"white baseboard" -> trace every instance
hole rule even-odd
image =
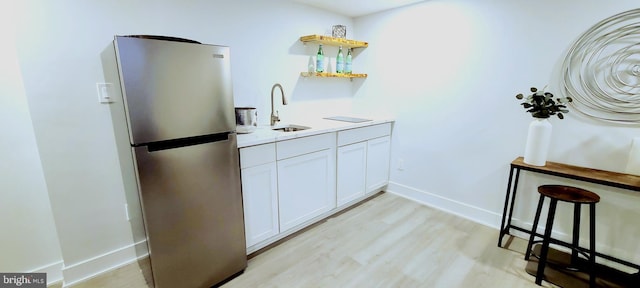
[[[70,287],[83,281],[101,274],[118,268],[132,263],[140,259],[148,256],[148,252],[146,240],[138,242],[95,257],[82,262],[67,266],[62,269],[62,274],[64,278],[63,287]]]
[[[394,182],[390,182],[386,192],[388,192],[431,207],[449,213],[456,215],[475,222],[499,230],[500,228],[502,214],[490,211],[428,192]],[[529,221],[523,221],[514,217],[511,224],[530,230],[532,227],[532,219]],[[554,238],[566,241],[570,240],[568,234],[553,230],[552,234]],[[530,235],[513,229],[509,229],[512,235],[526,239]],[[538,233],[544,232],[544,223],[539,223]]]
[[[386,191],[391,193],[445,212],[453,214],[486,226],[488,226],[496,229],[496,240],[497,240],[500,227],[502,214],[500,214],[447,198],[394,182],[390,182]],[[516,226],[531,230],[533,223],[533,219],[529,219],[525,221],[513,217],[511,223]],[[553,229],[552,234],[553,238],[569,242],[571,241],[571,234]],[[510,229],[510,234],[519,238],[528,239],[529,234],[521,232],[515,229]],[[597,243],[597,250],[611,249],[610,247],[601,243]],[[538,229],[538,233],[542,234],[545,228],[545,223],[539,223]],[[507,237],[504,238],[503,243],[505,242]]]
[[[464,218],[492,228],[499,229],[502,215],[497,213],[454,200],[450,199],[431,193],[394,182],[390,182],[386,190],[388,192],[414,201]]]
[[[32,273],[46,273],[47,281],[47,285],[50,285],[62,282],[63,278],[62,270],[63,268],[63,261],[59,261],[41,267],[36,269],[32,271],[29,272]]]

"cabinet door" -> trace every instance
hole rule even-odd
[[[278,216],[277,173],[276,162],[269,163],[242,169],[242,187],[244,208],[246,243],[248,248],[279,233]]]
[[[365,195],[365,187],[367,155],[367,141],[357,143],[340,147],[337,149],[337,206],[340,206],[357,198]]]
[[[368,141],[367,154],[367,172],[366,181],[367,193],[372,192],[388,184],[390,157],[390,136],[383,137],[372,139]]]
[[[278,161],[278,182],[280,227],[281,231],[285,231],[313,218],[333,209],[335,205],[335,149],[328,149]]]

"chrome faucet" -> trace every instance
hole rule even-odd
[[[278,115],[278,111],[275,111],[275,114],[274,111],[274,91],[276,87],[279,87],[281,92],[282,102],[283,106],[288,104],[286,99],[284,93],[282,86],[278,83],[277,83],[272,87],[271,94],[271,117],[270,124],[271,126],[275,125],[275,123],[280,121],[280,119]]]

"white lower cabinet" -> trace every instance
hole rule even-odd
[[[335,207],[335,154],[334,149],[328,149],[319,151],[278,161],[278,184],[280,219],[280,227],[282,231],[286,231],[311,219],[331,210]]]
[[[240,157],[247,249],[248,253],[256,251],[305,227],[320,219],[340,210],[383,188],[388,183],[391,123],[381,124],[327,133],[241,148]]]
[[[279,233],[279,227],[277,183],[277,175],[276,162],[266,164],[242,169],[242,181],[245,217],[246,247],[250,247]]]
[[[390,142],[391,144],[390,135],[369,140],[367,147],[366,190],[368,193],[373,192],[388,184],[390,164]]]
[[[337,150],[337,187],[336,191],[337,195],[337,206],[340,206],[365,195],[366,186],[367,150],[367,142],[365,141],[339,147]]]
[[[279,234],[279,228],[277,178],[277,169],[274,143],[267,144],[244,148],[240,149],[241,165],[241,176],[245,224],[246,247],[250,247],[274,236]]]
[[[246,237],[247,253],[251,253],[300,229],[308,222],[330,211],[336,207],[335,177],[336,165],[335,160],[336,148],[336,133],[326,133],[318,135],[241,148],[240,156]]]
[[[390,151],[390,143],[391,123],[382,124],[346,130],[338,132],[337,175],[337,198],[338,206],[345,205],[364,196],[378,191],[388,184]]]

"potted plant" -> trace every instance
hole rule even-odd
[[[568,113],[566,103],[572,102],[571,97],[560,98],[555,96],[551,93],[533,87],[529,90],[533,93],[525,98],[523,94],[517,94],[516,98],[520,100],[525,99],[521,104],[526,111],[530,113],[534,118],[529,127],[524,157],[524,163],[536,166],[542,166],[546,165],[546,160],[551,136],[552,128],[551,124],[547,119],[555,114],[560,119],[564,119],[563,113]]]
[[[568,113],[567,107],[564,103],[572,102],[572,98],[568,97],[562,98],[554,97],[553,93],[541,91],[534,87],[530,87],[530,91],[534,94],[529,95],[521,105],[535,118],[548,118],[553,115],[557,115],[559,119],[564,119],[564,115],[561,113]],[[524,98],[523,94],[517,94],[516,98],[520,100]]]

